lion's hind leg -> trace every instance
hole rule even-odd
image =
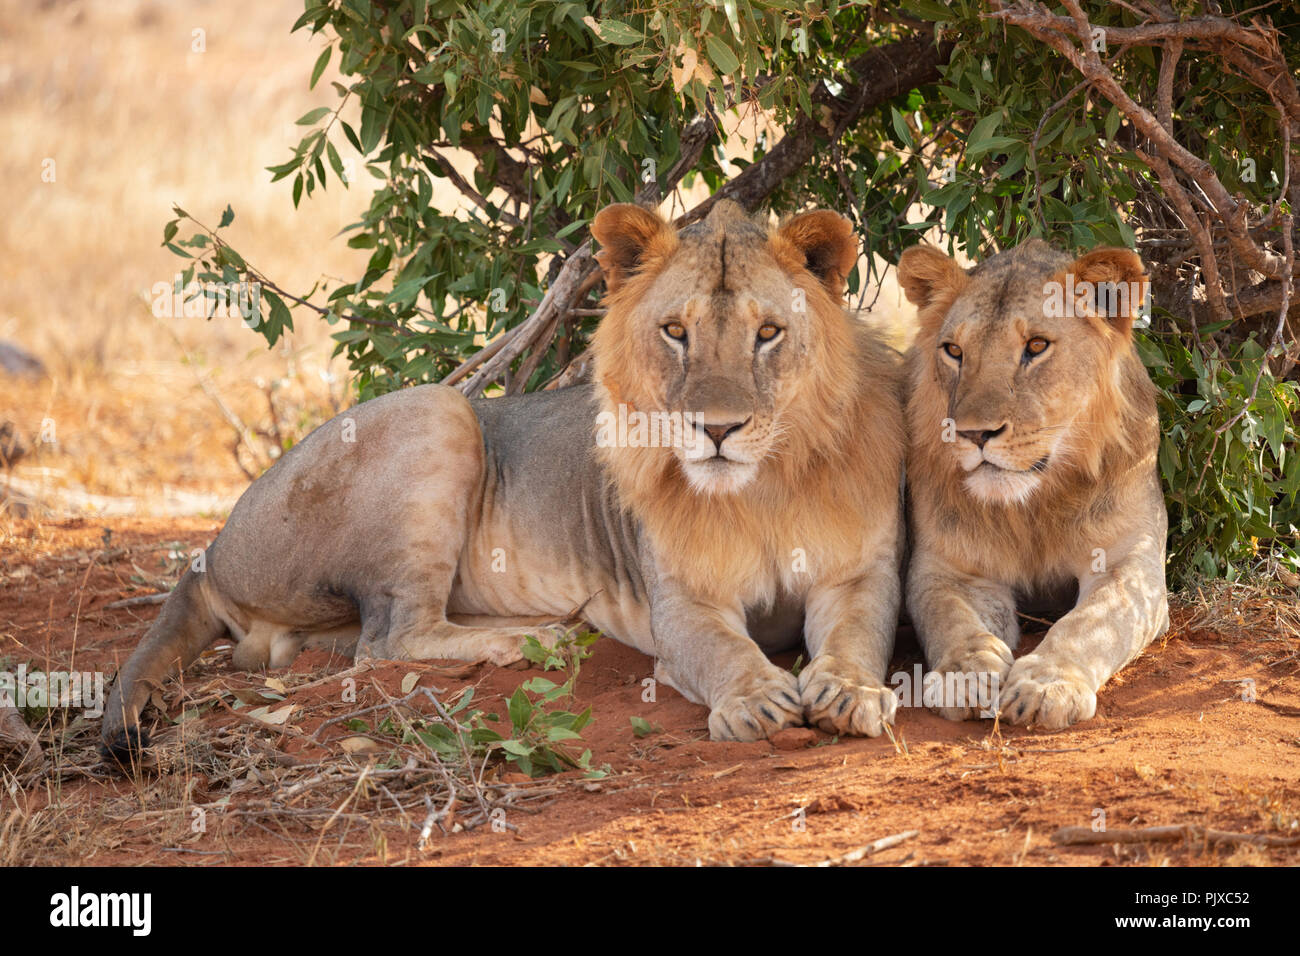
[[[477,623],[466,624],[449,621],[440,610],[398,607],[385,614],[387,628],[381,635],[376,627],[368,636],[364,624],[356,655],[358,661],[367,657],[395,660],[445,659],[491,663],[502,667],[523,660],[522,648],[527,638],[532,637],[548,648],[565,635],[567,629],[560,623],[543,623],[509,626],[483,626]],[[500,619],[502,625],[510,619]]]

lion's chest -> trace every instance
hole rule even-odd
[[[750,636],[766,654],[770,654],[793,649],[801,644],[803,638],[804,606],[803,600],[784,594],[770,607],[757,607],[746,609],[746,625]]]

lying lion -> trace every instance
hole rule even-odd
[[[1145,292],[1146,278],[1139,256],[1123,249],[1099,249],[1075,261],[1037,240],[993,257],[969,272],[932,247],[913,247],[898,262],[899,282],[919,313],[919,332],[908,359],[911,392],[907,410],[910,439],[907,469],[911,555],[907,575],[907,606],[934,675],[994,674],[1000,679],[999,711],[1006,720],[1057,729],[1094,716],[1097,689],[1169,626],[1164,566],[1167,518],[1156,463],[1159,435],[1154,388],[1132,342],[1131,327]],[[1027,601],[1068,608],[1033,652],[1013,661],[1019,635],[1017,607]],[[974,716],[977,709],[951,702],[939,711],[954,720]]]
[[[121,759],[146,742],[137,722],[152,689],[217,638],[232,635],[241,668],[285,667],[308,641],[355,642],[356,658],[448,658],[505,664],[518,660],[526,634],[553,643],[575,607],[592,626],[656,658],[656,676],[711,711],[708,726],[714,739],[757,739],[806,720],[836,733],[876,735],[893,718],[896,698],[884,685],[900,601],[902,418],[896,363],[839,305],[845,279],[859,252],[848,220],[825,210],[798,215],[770,234],[731,203],[719,202],[706,221],[677,233],[657,215],[633,205],[603,209],[592,226],[609,292],[608,311],[593,340],[596,385],[471,402],[449,387],[423,385],[358,405],[314,431],[245,491],[197,571],[187,571],[118,677],[101,731],[107,752]],[[803,639],[812,660],[797,676],[770,663],[765,653],[794,647]],[[650,413],[667,415],[671,442],[645,441],[646,430],[617,424]]]

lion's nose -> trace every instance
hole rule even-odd
[[[982,450],[986,443],[993,438],[1005,431],[1006,425],[1004,424],[995,429],[977,430],[959,430],[958,434],[970,441]]]
[[[701,427],[712,440],[719,451],[723,441],[733,433],[744,427],[747,421],[742,422],[723,424],[702,424]]]

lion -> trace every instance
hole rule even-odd
[[[517,396],[472,400],[439,384],[407,388],[358,405],[316,429],[247,489],[197,568],[188,569],[116,680],[101,733],[108,754],[119,759],[148,744],[139,717],[152,689],[225,634],[237,641],[233,659],[240,668],[285,667],[308,642],[351,646],[356,660],[444,658],[505,664],[520,660],[527,635],[552,646],[577,608],[590,626],[655,658],[655,677],[707,708],[712,739],[754,740],[807,721],[839,734],[877,735],[894,716],[895,697],[884,684],[901,598],[903,419],[900,360],[841,308],[841,297],[859,248],[848,219],[827,210],[805,212],[772,231],[721,200],[704,221],[677,232],[654,212],[626,203],[602,209],[592,224],[607,287],[607,313],[593,335],[593,384]],[[802,638],[811,659],[798,676],[770,662],[767,654],[796,646]],[[667,427],[646,429],[649,414]]]
[[[995,710],[1009,722],[1057,730],[1094,716],[1099,688],[1169,627],[1165,558],[1167,518],[1157,467],[1159,435],[1155,389],[1133,345],[1132,327],[1148,281],[1140,258],[1128,249],[1100,248],[1075,259],[1034,239],[968,270],[927,245],[907,249],[898,263],[899,284],[918,311],[918,332],[906,359],[909,390],[907,480],[910,555],[906,572],[906,604],[935,682],[973,674],[992,675],[999,689]],[[1017,608],[1065,610],[1033,652],[1014,659],[1019,637]],[[979,709],[946,699],[939,713],[956,720],[974,717]]]

